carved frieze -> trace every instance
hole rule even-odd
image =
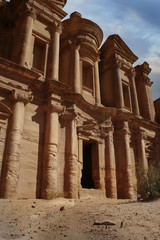
[[[92,120],[90,121],[83,122],[83,125],[79,126],[77,126],[77,132],[79,136],[85,136],[89,138],[105,139],[108,135],[109,132],[114,130],[113,129],[112,127],[104,126],[104,124],[99,124],[95,121]]]

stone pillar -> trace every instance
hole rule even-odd
[[[82,172],[83,166],[83,141],[79,136],[78,143],[78,184],[79,190],[82,186],[81,185]]]
[[[95,63],[94,71],[95,81],[95,99],[97,104],[101,104],[101,100],[100,87],[99,71],[99,64],[98,66],[99,58]]]
[[[58,155],[58,138],[59,118],[59,113],[63,111],[63,107],[59,103],[51,101],[50,102],[46,107],[45,105],[46,117],[45,137],[44,154],[43,164],[42,181],[42,188],[41,197],[44,199],[49,199],[55,196],[57,192],[57,180],[58,182],[57,175]]]
[[[79,56],[80,45],[76,43],[72,42],[74,43],[71,43],[72,57],[72,61],[71,63],[73,67],[72,69],[73,69],[72,73],[73,79],[72,83],[73,85],[73,90],[76,94],[77,93],[81,94],[82,92],[80,78],[80,54]]]
[[[145,117],[150,120],[152,120],[152,113],[150,105],[150,100],[148,92],[148,86],[144,84],[143,88],[144,98],[144,102],[146,106],[144,110],[145,110]]]
[[[137,167],[142,167],[146,172],[148,169],[148,163],[146,155],[145,146],[145,133],[140,131],[136,136],[137,148],[137,152],[138,162],[137,162],[139,166]]]
[[[114,131],[113,127],[109,127],[111,128],[108,128],[108,136],[106,137],[105,144],[105,155],[106,171],[105,176],[106,174],[105,180],[106,178],[106,197],[111,198],[117,198],[117,191],[116,174],[116,168],[115,155],[113,139],[113,131]]]
[[[29,59],[30,47],[33,25],[34,20],[36,19],[36,15],[34,11],[32,10],[28,10],[25,12],[24,21],[24,25],[22,27],[22,42],[20,47],[21,47],[20,57],[19,60],[19,64],[22,66],[28,67],[29,65]]]
[[[137,198],[136,197],[135,187],[136,179],[135,174],[132,173],[136,171],[133,169],[134,165],[132,162],[130,144],[130,133],[127,121],[123,121],[118,123],[120,128],[116,131],[116,148],[117,146],[116,153],[116,158],[117,178],[117,190],[118,198],[131,199]]]
[[[135,82],[135,78],[136,74],[134,69],[131,69],[131,70],[128,75],[129,75],[130,82],[131,84],[131,89],[130,87],[131,91],[131,98],[132,106],[132,110],[135,115],[140,115],[139,108],[137,93]]]
[[[12,113],[11,125],[10,126],[7,144],[5,153],[4,166],[3,172],[2,187],[2,194],[1,192],[2,197],[7,198],[16,198],[17,194],[17,190],[19,178],[20,170],[20,159],[21,143],[23,131],[24,116],[25,108],[25,103],[28,103],[31,99],[32,101],[32,96],[27,94],[15,91],[13,91],[12,98],[14,102]]]
[[[58,81],[59,79],[59,63],[60,45],[60,36],[62,32],[62,25],[56,22],[54,22],[52,26],[51,33],[51,40],[49,48],[49,55],[47,67],[47,78],[53,80]]]
[[[121,67],[121,63],[117,63],[114,67],[113,65],[114,76],[114,80],[115,82],[114,86],[115,92],[114,91],[115,95],[115,97],[116,103],[115,101],[115,106],[120,109],[124,107],[124,104],[123,91],[121,77],[120,71]]]
[[[104,197],[105,195],[105,142],[104,138],[102,142],[102,140],[99,142],[97,147],[98,147],[98,157],[99,165],[98,163],[99,169],[99,189],[103,191],[104,193]]]
[[[156,135],[156,136],[155,140],[156,139],[155,143],[156,151],[155,162],[156,166],[160,167],[160,134],[159,131]]]
[[[148,76],[151,71],[151,68],[150,68],[148,63],[146,62],[145,62],[141,65],[139,65],[135,67],[136,73],[136,81],[138,96],[139,100],[140,112],[143,117],[148,119],[149,120],[154,121],[155,119],[155,111],[152,96],[151,91],[151,87],[152,83],[149,78]]]
[[[152,83],[150,83],[147,87],[149,101],[150,105],[151,117],[151,121],[155,121],[155,108],[152,96],[151,87]]]
[[[76,122],[75,115],[69,114],[70,115],[66,115],[66,157],[65,176],[65,189],[66,197],[69,198],[74,198],[74,199],[78,198],[78,179],[77,181],[78,175],[78,170],[77,151],[77,137]]]

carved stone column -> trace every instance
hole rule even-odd
[[[140,132],[136,135],[137,149],[138,165],[140,165],[146,172],[148,169],[148,163],[146,155],[145,146],[145,133],[141,131],[142,132]]]
[[[73,90],[76,94],[77,93],[81,94],[82,92],[80,80],[80,54],[79,56],[80,45],[77,43],[72,42],[70,46],[71,46],[72,54],[72,63],[71,63],[73,67],[72,75],[73,77],[73,82],[72,80],[73,86]]]
[[[131,85],[131,99],[133,112],[135,115],[139,115],[140,114],[139,110],[139,106],[138,101],[137,92],[135,82],[135,78],[136,74],[134,69],[130,69],[132,70],[128,73]]]
[[[63,107],[57,102],[55,102],[51,100],[49,104],[46,107],[45,105],[46,117],[45,137],[44,154],[43,164],[42,181],[42,188],[41,197],[45,199],[50,199],[54,193],[57,193],[57,180],[58,182],[57,175],[58,154],[58,138],[59,118],[59,113],[63,112]]]
[[[78,198],[78,169],[77,150],[77,138],[76,121],[75,114],[66,114],[65,118],[66,128],[66,163],[65,170],[65,189],[66,197],[69,198]]]
[[[94,71],[95,69],[94,73],[95,77],[95,99],[97,104],[101,104],[101,100],[100,87],[99,71],[99,65],[98,64],[99,60],[98,58],[96,62],[95,63]]]
[[[16,198],[17,194],[17,190],[19,178],[20,168],[20,159],[21,143],[23,131],[24,116],[25,108],[25,104],[32,100],[32,96],[27,94],[16,91],[13,91],[12,98],[14,102],[12,113],[11,125],[10,127],[5,155],[2,183],[2,197],[7,198]]]
[[[116,99],[115,105],[116,107],[121,109],[122,108],[124,107],[124,104],[123,91],[121,78],[120,71],[121,67],[121,63],[119,61],[116,65],[115,63],[113,70],[114,68],[114,76],[115,86],[114,84],[115,92],[115,101]]]
[[[155,119],[155,110],[151,92],[151,87],[152,83],[149,78],[148,76],[151,71],[151,68],[150,68],[148,63],[146,62],[145,62],[141,65],[139,65],[135,67],[136,73],[136,82],[138,95],[140,111],[141,115],[149,120],[154,121]]]
[[[105,142],[104,138],[102,142],[101,140],[98,144],[97,142],[97,148],[98,152],[97,156],[98,158],[98,162],[97,166],[98,168],[96,172],[95,170],[95,173],[99,173],[97,174],[96,175],[94,179],[94,170],[93,168],[93,172],[92,172],[95,185],[95,188],[97,185],[97,189],[99,189],[103,191],[104,193],[104,197],[105,195]],[[96,153],[93,155],[96,156]],[[94,163],[93,166],[94,168]],[[96,182],[97,179],[97,184]],[[94,160],[94,157],[93,158]]]
[[[156,151],[155,162],[158,167],[160,167],[160,134],[159,131],[156,135],[156,136],[155,140],[156,139],[155,143]]]
[[[150,120],[152,120],[152,112],[151,108],[149,95],[148,90],[149,87],[151,87],[151,85],[148,87],[145,83],[144,86],[143,91],[144,97],[144,101],[146,106],[144,110],[145,110],[145,117]]]
[[[21,51],[19,61],[19,65],[27,67],[29,65],[28,60],[29,62],[30,45],[32,33],[33,25],[34,20],[36,19],[36,15],[34,11],[29,9],[27,10],[26,10],[24,18],[24,25],[22,27],[22,42],[20,48],[21,46]]]
[[[106,178],[105,176],[106,182],[106,197],[111,198],[117,198],[117,191],[116,174],[116,168],[115,155],[113,139],[113,131],[114,131],[113,127],[109,127],[111,128],[108,128],[108,136],[106,137],[105,144],[106,145],[105,152],[106,171]]]
[[[51,40],[49,48],[49,55],[47,69],[47,78],[50,79],[57,81],[59,80],[59,60],[60,42],[60,36],[62,32],[62,25],[59,23],[55,22],[52,24],[51,35]]]
[[[117,190],[118,198],[126,198],[131,199],[136,198],[135,185],[136,181],[134,165],[132,162],[130,144],[130,133],[127,121],[123,121],[118,123],[120,128],[116,131],[116,148],[117,146],[116,153],[116,158],[117,178]]]

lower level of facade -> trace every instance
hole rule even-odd
[[[137,182],[136,165],[141,164],[146,170],[149,164],[154,163],[159,164],[160,154],[160,144],[159,125],[153,122],[149,121],[125,111],[105,107],[101,105],[92,105],[86,102],[81,95],[69,93],[61,92],[61,95],[55,91],[48,95],[47,101],[32,92],[22,91],[8,87],[7,94],[4,90],[0,100],[0,193],[2,198],[41,198],[48,199],[58,196],[64,196],[68,198],[81,198],[85,193],[89,194],[97,191],[102,196],[110,198],[120,198],[133,199],[137,197]],[[53,84],[56,90],[56,85]]]

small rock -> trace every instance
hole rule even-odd
[[[116,225],[116,223],[112,221],[108,220],[105,220],[101,221],[96,221],[95,220],[94,225],[106,225],[111,226]]]
[[[60,211],[64,211],[64,207],[63,205],[60,209]]]

